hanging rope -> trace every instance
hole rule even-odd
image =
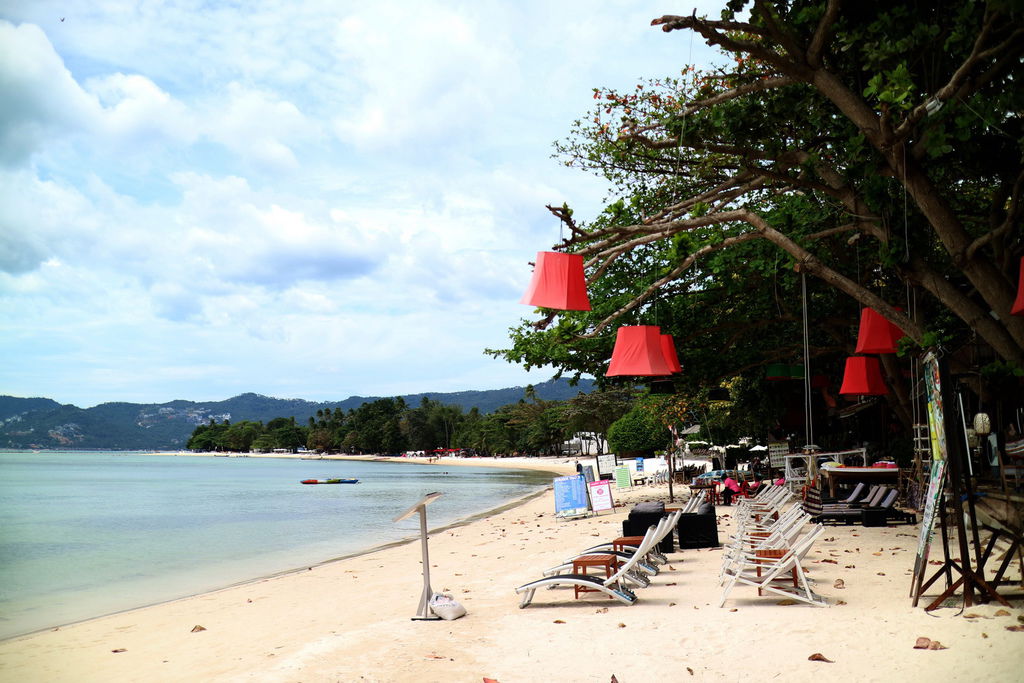
[[[805,432],[806,446],[814,443],[811,401],[811,376],[810,369],[809,334],[806,273],[801,271],[803,329],[804,381],[805,425]]]

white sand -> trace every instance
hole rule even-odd
[[[595,594],[576,601],[566,590],[538,591],[532,606],[519,610],[514,587],[533,579],[571,552],[619,535],[623,518],[634,501],[667,499],[666,485],[616,492],[616,512],[574,521],[555,520],[552,492],[488,518],[430,536],[432,588],[450,591],[469,611],[457,621],[413,621],[422,587],[419,543],[413,543],[279,577],[0,642],[0,681],[445,681],[608,681],[614,673],[620,683],[647,681],[833,680],[852,681],[1024,681],[1024,633],[1006,630],[1024,620],[1024,603],[1014,599],[1007,615],[998,616],[999,604],[931,611],[912,607],[908,596],[918,531],[914,526],[828,528],[805,563],[819,593],[834,603],[830,608],[778,604],[779,597],[758,597],[752,588],[737,587],[724,608],[718,608],[720,549],[687,550],[670,556],[672,561],[630,607]],[[919,635],[939,641],[949,649],[934,651],[913,649]],[[718,507],[721,540],[730,532],[732,508]],[[486,464],[486,460],[441,460],[441,465]],[[495,466],[519,466],[521,460],[493,460]],[[807,661],[818,652],[834,663]],[[551,462],[528,464],[552,470]],[[571,472],[571,460],[557,466]],[[846,588],[833,587],[841,577]],[[941,580],[930,593],[941,592]]]

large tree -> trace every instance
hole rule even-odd
[[[1021,252],[1022,139],[1024,26],[1019,2],[750,1],[731,0],[717,19],[666,15],[651,22],[667,32],[686,31],[721,50],[726,65],[699,72],[687,67],[681,77],[646,81],[627,93],[595,89],[596,108],[557,149],[566,164],[587,168],[608,178],[616,200],[591,222],[578,222],[568,207],[549,207],[567,226],[569,237],[556,247],[586,256],[594,313],[554,314],[513,331],[513,348],[501,352],[510,360],[602,375],[612,344],[606,329],[612,322],[660,324],[682,340],[682,354],[699,354],[689,369],[707,380],[797,353],[800,273],[812,277],[811,355],[849,353],[859,305],[872,307],[900,327],[917,346],[955,345],[975,334],[1007,365],[1024,367],[1024,320],[1009,315]]]

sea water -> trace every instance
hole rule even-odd
[[[0,453],[0,639],[211,590],[361,552],[385,543],[419,536],[418,514],[398,524],[391,521],[431,491],[443,495],[426,509],[431,529],[491,510],[551,483],[551,473],[489,468],[378,462],[231,457],[204,457],[107,453],[7,453]],[[359,478],[358,484],[302,485],[300,479]]]

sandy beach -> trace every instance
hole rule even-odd
[[[754,588],[738,587],[719,609],[721,549],[684,550],[670,555],[670,563],[630,607],[596,594],[575,601],[570,590],[539,590],[531,606],[521,610],[515,589],[574,551],[621,534],[621,523],[635,502],[668,499],[667,485],[613,491],[617,509],[584,519],[556,520],[552,490],[491,516],[430,535],[431,586],[452,594],[469,612],[456,621],[413,621],[422,587],[420,544],[410,543],[218,591],[0,642],[1,681],[484,681],[610,681],[613,673],[620,683],[654,680],[740,681],[754,676],[761,680],[952,681],[985,680],[1010,681],[1024,678],[1024,632],[1007,630],[1024,622],[1024,602],[1012,599],[1010,610],[996,604],[941,608],[928,614],[908,597],[919,528],[909,525],[828,527],[804,563],[817,591],[831,603],[827,608],[782,603],[780,597],[758,597]],[[574,472],[572,460],[442,459],[438,466],[486,465]],[[719,538],[725,541],[732,529],[734,507],[718,506]],[[913,649],[921,636],[943,643],[944,650]],[[816,652],[832,662],[809,661]]]

